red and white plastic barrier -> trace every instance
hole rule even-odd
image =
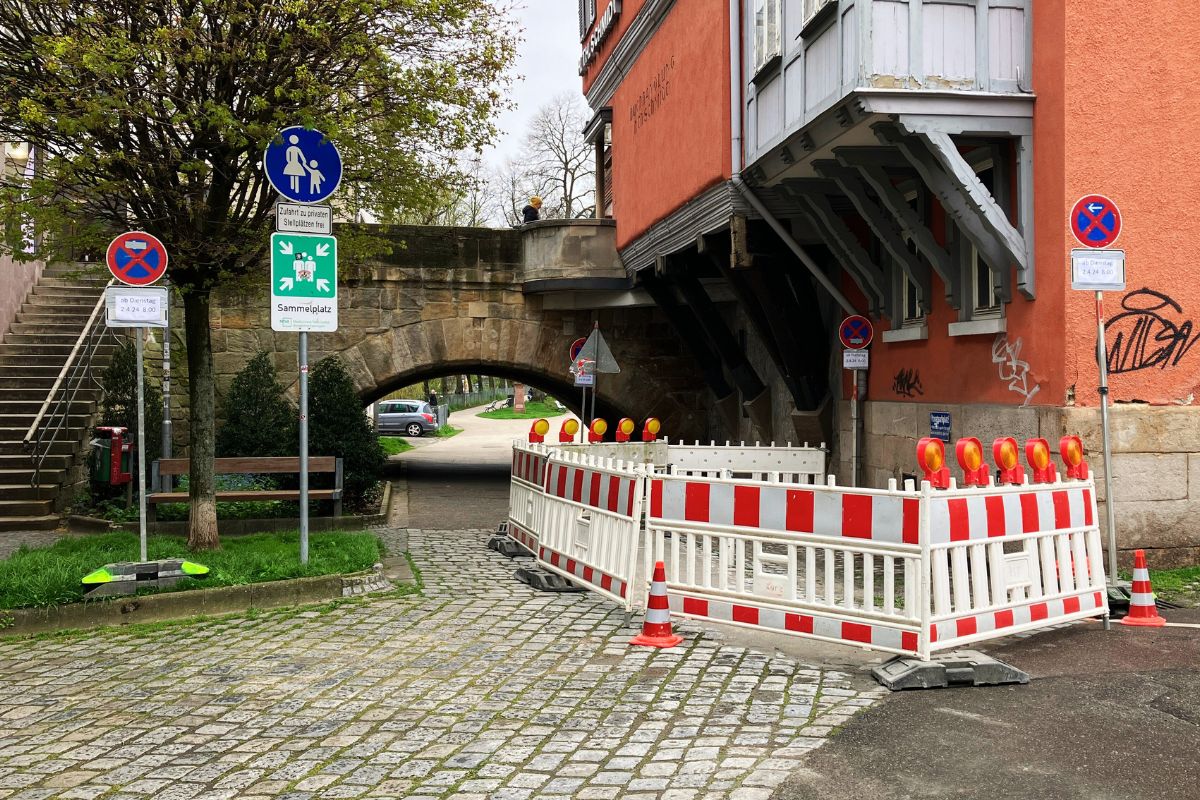
[[[508,532],[511,537],[536,557],[545,507],[545,479],[550,450],[545,444],[514,441],[510,490],[510,502],[508,522]]]
[[[544,512],[536,555],[541,565],[632,609],[635,602],[644,602],[645,582],[635,582],[644,503],[645,469],[638,464],[575,452],[553,451],[547,461],[544,488]]]

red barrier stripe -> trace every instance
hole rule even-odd
[[[1069,614],[1079,612],[1081,609],[1080,597],[1069,597],[1063,599],[1064,614]]]
[[[732,621],[747,624],[757,625],[759,621],[759,609],[755,607],[738,605],[734,604],[732,607]]]
[[[606,591],[611,591],[612,581],[612,577],[606,574],[602,574],[601,579],[601,587]]]
[[[581,469],[573,469],[574,475],[572,493],[572,499],[576,502],[581,502],[584,476],[584,471]]]
[[[1014,614],[1012,609],[1000,611],[994,613],[994,627],[998,629],[1012,626],[1014,623]]]
[[[993,495],[984,497],[987,522],[987,536],[992,537],[1002,537],[1006,535],[1006,522],[1003,498],[1000,496]]]
[[[752,527],[758,527],[760,519],[760,488],[755,486],[739,486],[734,486],[734,498],[733,521],[734,525]]]
[[[651,499],[651,504],[650,513],[653,518],[661,518],[663,513],[663,486],[664,482],[660,479],[651,481],[650,491]]]
[[[842,622],[841,627],[841,639],[848,641],[854,641],[870,645],[872,641],[871,626],[866,624],[847,622]]]
[[[842,499],[842,536],[854,538],[871,539],[873,535],[872,512],[873,498],[869,495],[843,494]]]
[[[918,635],[914,632],[901,632],[901,648],[911,652],[916,650],[918,646]]]
[[[790,613],[786,613],[784,622],[786,630],[796,632],[812,634],[814,629],[814,618],[810,616]]]
[[[589,501],[589,505],[599,508],[600,498],[601,482],[602,476],[598,471],[591,474],[591,480]]]
[[[1040,531],[1040,524],[1038,508],[1037,497],[1035,493],[1024,493],[1019,495],[1021,508],[1023,532],[1027,533]]]
[[[618,508],[619,500],[620,478],[615,475],[609,476],[608,503],[608,510],[615,512]]]
[[[586,582],[590,583],[594,583],[594,572],[593,568],[585,566],[583,570],[583,578]]]
[[[576,569],[577,565],[574,559],[568,559],[565,566],[566,571],[576,575]]]
[[[627,508],[624,516],[633,517],[634,498],[636,483],[636,479],[629,479],[628,482]]]
[[[791,531],[812,533],[814,526],[814,495],[813,491],[797,490],[787,490],[785,529]]]
[[[1048,618],[1048,605],[1045,603],[1038,603],[1030,606],[1030,618],[1031,622],[1046,619]]]
[[[956,620],[956,633],[957,637],[963,637],[975,634],[977,631],[977,621],[975,617],[970,617]]]
[[[564,498],[566,497],[566,487],[567,467],[559,465],[559,467],[556,496]]]
[[[970,522],[967,502],[966,498],[955,498],[947,501],[949,520],[949,537],[951,542],[970,540]]]
[[[902,542],[908,544],[919,544],[920,518],[920,501],[916,499],[903,499],[902,504]]]
[[[685,482],[685,520],[699,522],[709,522],[710,483],[690,482]]]
[[[1085,525],[1090,526],[1094,525],[1093,524],[1092,493],[1090,489],[1083,489],[1083,496]]]
[[[689,597],[683,597],[683,613],[698,616],[708,616],[708,601]]]
[[[1051,493],[1054,511],[1054,524],[1056,529],[1071,528],[1069,499],[1066,491],[1056,491]]]

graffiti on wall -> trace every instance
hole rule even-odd
[[[998,374],[1000,379],[1007,382],[1007,389],[1023,397],[1022,407],[1027,406],[1040,389],[1040,385],[1035,382],[1030,374],[1030,365],[1019,358],[1023,343],[1021,337],[1010,342],[1006,334],[997,334],[992,347],[992,362],[998,365]]]
[[[1176,366],[1200,337],[1200,333],[1194,334],[1194,322],[1185,317],[1181,305],[1167,295],[1147,288],[1128,292],[1121,300],[1121,311],[1105,323],[1108,352],[1108,371],[1113,374],[1137,371],[1156,367],[1163,369]]]
[[[892,387],[892,391],[899,396],[908,397],[913,397],[924,394],[923,387],[920,376],[919,370],[905,368],[898,371],[894,377]]]

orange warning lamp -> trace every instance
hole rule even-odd
[[[982,445],[978,439],[973,437],[965,437],[958,440],[956,444],[956,458],[964,473],[963,486],[986,486],[988,481],[989,473],[988,465],[984,462]]]
[[[642,432],[642,442],[652,442],[656,440],[661,428],[661,422],[656,418],[650,417],[645,420]]]
[[[1041,438],[1027,440],[1025,447],[1026,460],[1031,469],[1031,481],[1035,483],[1050,483],[1054,481],[1055,471],[1051,463],[1051,455],[1049,445],[1046,439]]]
[[[591,443],[598,443],[603,441],[603,438],[608,429],[608,424],[603,418],[597,418],[592,421],[588,431],[588,441]]]
[[[550,426],[549,421],[543,418],[534,421],[529,432],[528,439],[529,443],[543,443],[545,435],[548,433]]]
[[[575,437],[578,433],[580,424],[578,420],[574,418],[569,418],[563,422],[560,429],[559,440],[560,443],[566,443],[573,442]]]
[[[615,438],[617,442],[628,442],[636,427],[636,423],[630,418],[626,417],[621,419],[618,424],[616,429]]]
[[[1021,485],[1025,483],[1025,471],[1023,466],[1019,464],[1019,450],[1017,440],[1012,437],[999,437],[993,441],[993,456],[998,468],[997,484],[1002,485]]]
[[[1085,481],[1089,475],[1089,469],[1084,457],[1084,448],[1080,436],[1068,435],[1060,438],[1060,454],[1066,468],[1066,477]]]
[[[929,482],[933,488],[948,488],[950,477],[949,469],[945,465],[945,454],[943,441],[936,438],[926,437],[919,440],[916,450],[918,463],[924,474],[923,480]]]

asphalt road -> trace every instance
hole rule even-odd
[[[796,763],[797,770],[772,796],[773,800],[1000,798],[1007,800],[1107,800],[1200,798],[1200,628],[1129,629],[1117,624],[1107,633],[1096,623],[1085,623],[984,649],[1032,674],[1029,685],[902,692],[853,719],[836,738]],[[1200,610],[1190,609],[1164,613],[1171,621],[1200,623]]]

